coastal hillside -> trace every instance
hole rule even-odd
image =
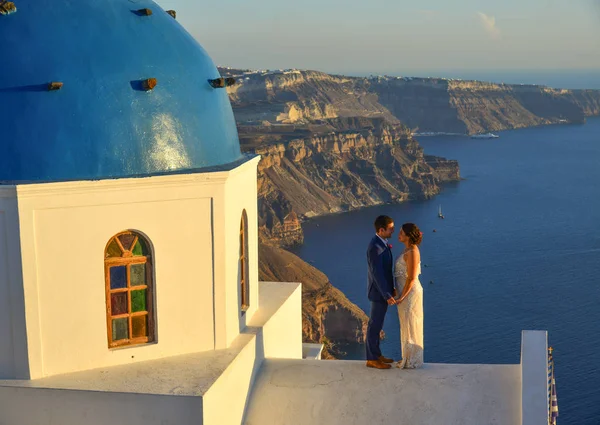
[[[271,123],[300,125],[317,120],[350,117],[381,117],[391,123],[401,122],[413,131],[424,132],[444,132],[469,134],[551,124],[584,122],[585,116],[600,115],[600,90],[567,90],[535,85],[516,85],[434,78],[389,77],[385,76],[366,78],[331,75],[320,72],[295,70],[264,72],[221,68],[221,74],[235,77],[239,83],[230,88],[229,93],[239,125],[267,122]]]
[[[236,78],[236,84],[227,88],[234,112],[243,151],[262,155],[258,170],[258,193],[260,249],[259,262],[261,280],[298,281],[303,282],[303,337],[305,342],[326,342],[329,356],[336,356],[336,342],[363,342],[366,315],[334,286],[324,274],[283,248],[303,242],[302,221],[311,217],[382,204],[429,198],[439,193],[445,183],[461,180],[457,161],[427,155],[414,137],[415,133],[433,132],[471,134],[540,125],[583,122],[587,116],[600,115],[600,90],[561,90],[538,86],[492,84],[483,82],[440,79],[383,77],[360,78],[331,75],[319,72],[293,70],[269,72],[248,71],[220,68],[222,76]]]
[[[421,132],[473,134],[541,125],[584,122],[586,117],[600,114],[600,90],[565,90],[533,85],[514,85],[435,78],[378,77],[364,78],[333,75],[315,71],[288,70],[276,71],[258,71],[220,68],[221,75],[236,78],[236,84],[227,88],[233,108],[243,149],[263,156],[259,170],[259,199],[261,239],[270,243],[287,246],[302,242],[301,221],[306,217],[346,211],[367,206],[430,197],[438,193],[442,184],[461,178],[457,162],[425,155],[413,136]]]
[[[377,95],[381,104],[387,107],[394,116],[412,129],[419,132],[442,132],[468,134],[473,134],[543,125],[584,122],[586,117],[600,114],[600,90],[564,90],[532,85],[510,85],[471,81],[431,79],[378,78],[369,80],[370,90]]]
[[[349,301],[343,293],[332,285],[327,276],[295,255],[283,249],[262,244],[259,247],[259,276],[261,281],[302,282],[302,324],[304,340],[310,342],[320,342],[325,344],[325,358],[335,358],[339,353],[336,343],[361,343],[365,341],[368,318],[361,309]]]
[[[382,120],[376,120],[368,127],[342,132],[336,132],[258,147],[252,150],[261,155],[258,180],[260,228],[262,239],[284,246],[303,242],[300,221],[304,218],[386,203],[428,198],[438,193],[443,182],[459,180],[458,162],[425,155],[419,144],[406,133],[405,128],[391,125]]]

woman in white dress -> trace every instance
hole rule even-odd
[[[396,260],[394,270],[395,288],[399,295],[396,302],[400,321],[400,336],[402,352],[402,359],[396,367],[409,369],[422,367],[423,363],[423,289],[419,280],[419,276],[421,272],[420,261],[420,252],[418,247],[422,239],[422,233],[416,225],[412,223],[403,224],[399,233],[399,240],[405,247],[403,254]]]

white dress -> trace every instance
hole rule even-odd
[[[418,277],[421,273],[421,267],[419,262],[417,273],[417,280],[404,300],[397,306],[400,324],[400,339],[402,351],[402,360],[398,362],[397,367],[409,369],[422,367],[423,363],[423,352],[424,348],[423,339],[423,289]],[[395,261],[394,274],[395,286],[399,297],[405,285],[407,277],[407,267],[403,254]]]

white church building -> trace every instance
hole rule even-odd
[[[0,234],[0,425],[74,425],[403,424],[508,424],[541,425],[548,422],[547,339],[544,331],[525,331],[522,337],[522,363],[513,365],[469,365],[427,364],[422,370],[385,372],[364,368],[364,362],[318,360],[320,347],[302,343],[301,283],[258,282],[257,169],[259,157],[241,154],[233,112],[221,77],[209,56],[173,17],[150,0],[18,0],[0,3]]]

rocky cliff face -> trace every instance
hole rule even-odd
[[[263,157],[259,165],[259,204],[261,233],[265,239],[275,240],[281,245],[290,245],[301,241],[301,230],[296,216],[309,217],[391,202],[400,202],[410,199],[427,198],[439,193],[441,183],[460,179],[457,162],[424,155],[422,149],[415,140],[408,138],[403,139],[392,127],[384,127],[377,131],[365,133],[339,133],[267,146],[254,150]]]
[[[407,125],[420,131],[463,133],[473,134],[485,132],[550,124],[584,122],[586,115],[598,115],[598,102],[600,98],[600,91],[556,90],[540,86],[522,85],[507,85],[470,81],[415,79],[409,81],[402,79],[381,79],[372,81],[371,89],[379,95],[380,102]]]
[[[294,71],[270,73],[258,73],[221,69],[221,75],[237,77],[238,84],[231,86],[228,90],[236,116],[236,120],[240,123],[267,121],[273,123],[293,123],[343,117],[384,117],[390,122],[397,123],[398,121],[378,100],[376,94],[372,92],[358,79],[350,77],[336,76],[314,71]]]
[[[345,295],[331,284],[326,275],[288,251],[273,246],[259,245],[259,272],[261,281],[277,281],[302,282],[302,306],[303,334],[304,342],[320,342],[326,345],[325,358],[335,357],[340,354],[336,349],[336,342],[362,343],[365,339],[368,318],[362,310],[348,300]]]
[[[223,69],[221,73],[238,77],[239,84],[231,88],[230,95],[239,124],[267,121],[271,123],[290,124],[343,117],[381,117],[392,123],[402,122],[411,129],[423,132],[435,132],[476,133],[549,124],[572,122],[581,122],[588,116],[600,114],[600,90],[564,90],[532,85],[510,85],[481,82],[430,78],[405,78],[389,77],[363,78],[336,76],[313,71],[300,71],[296,70],[266,73]]]

